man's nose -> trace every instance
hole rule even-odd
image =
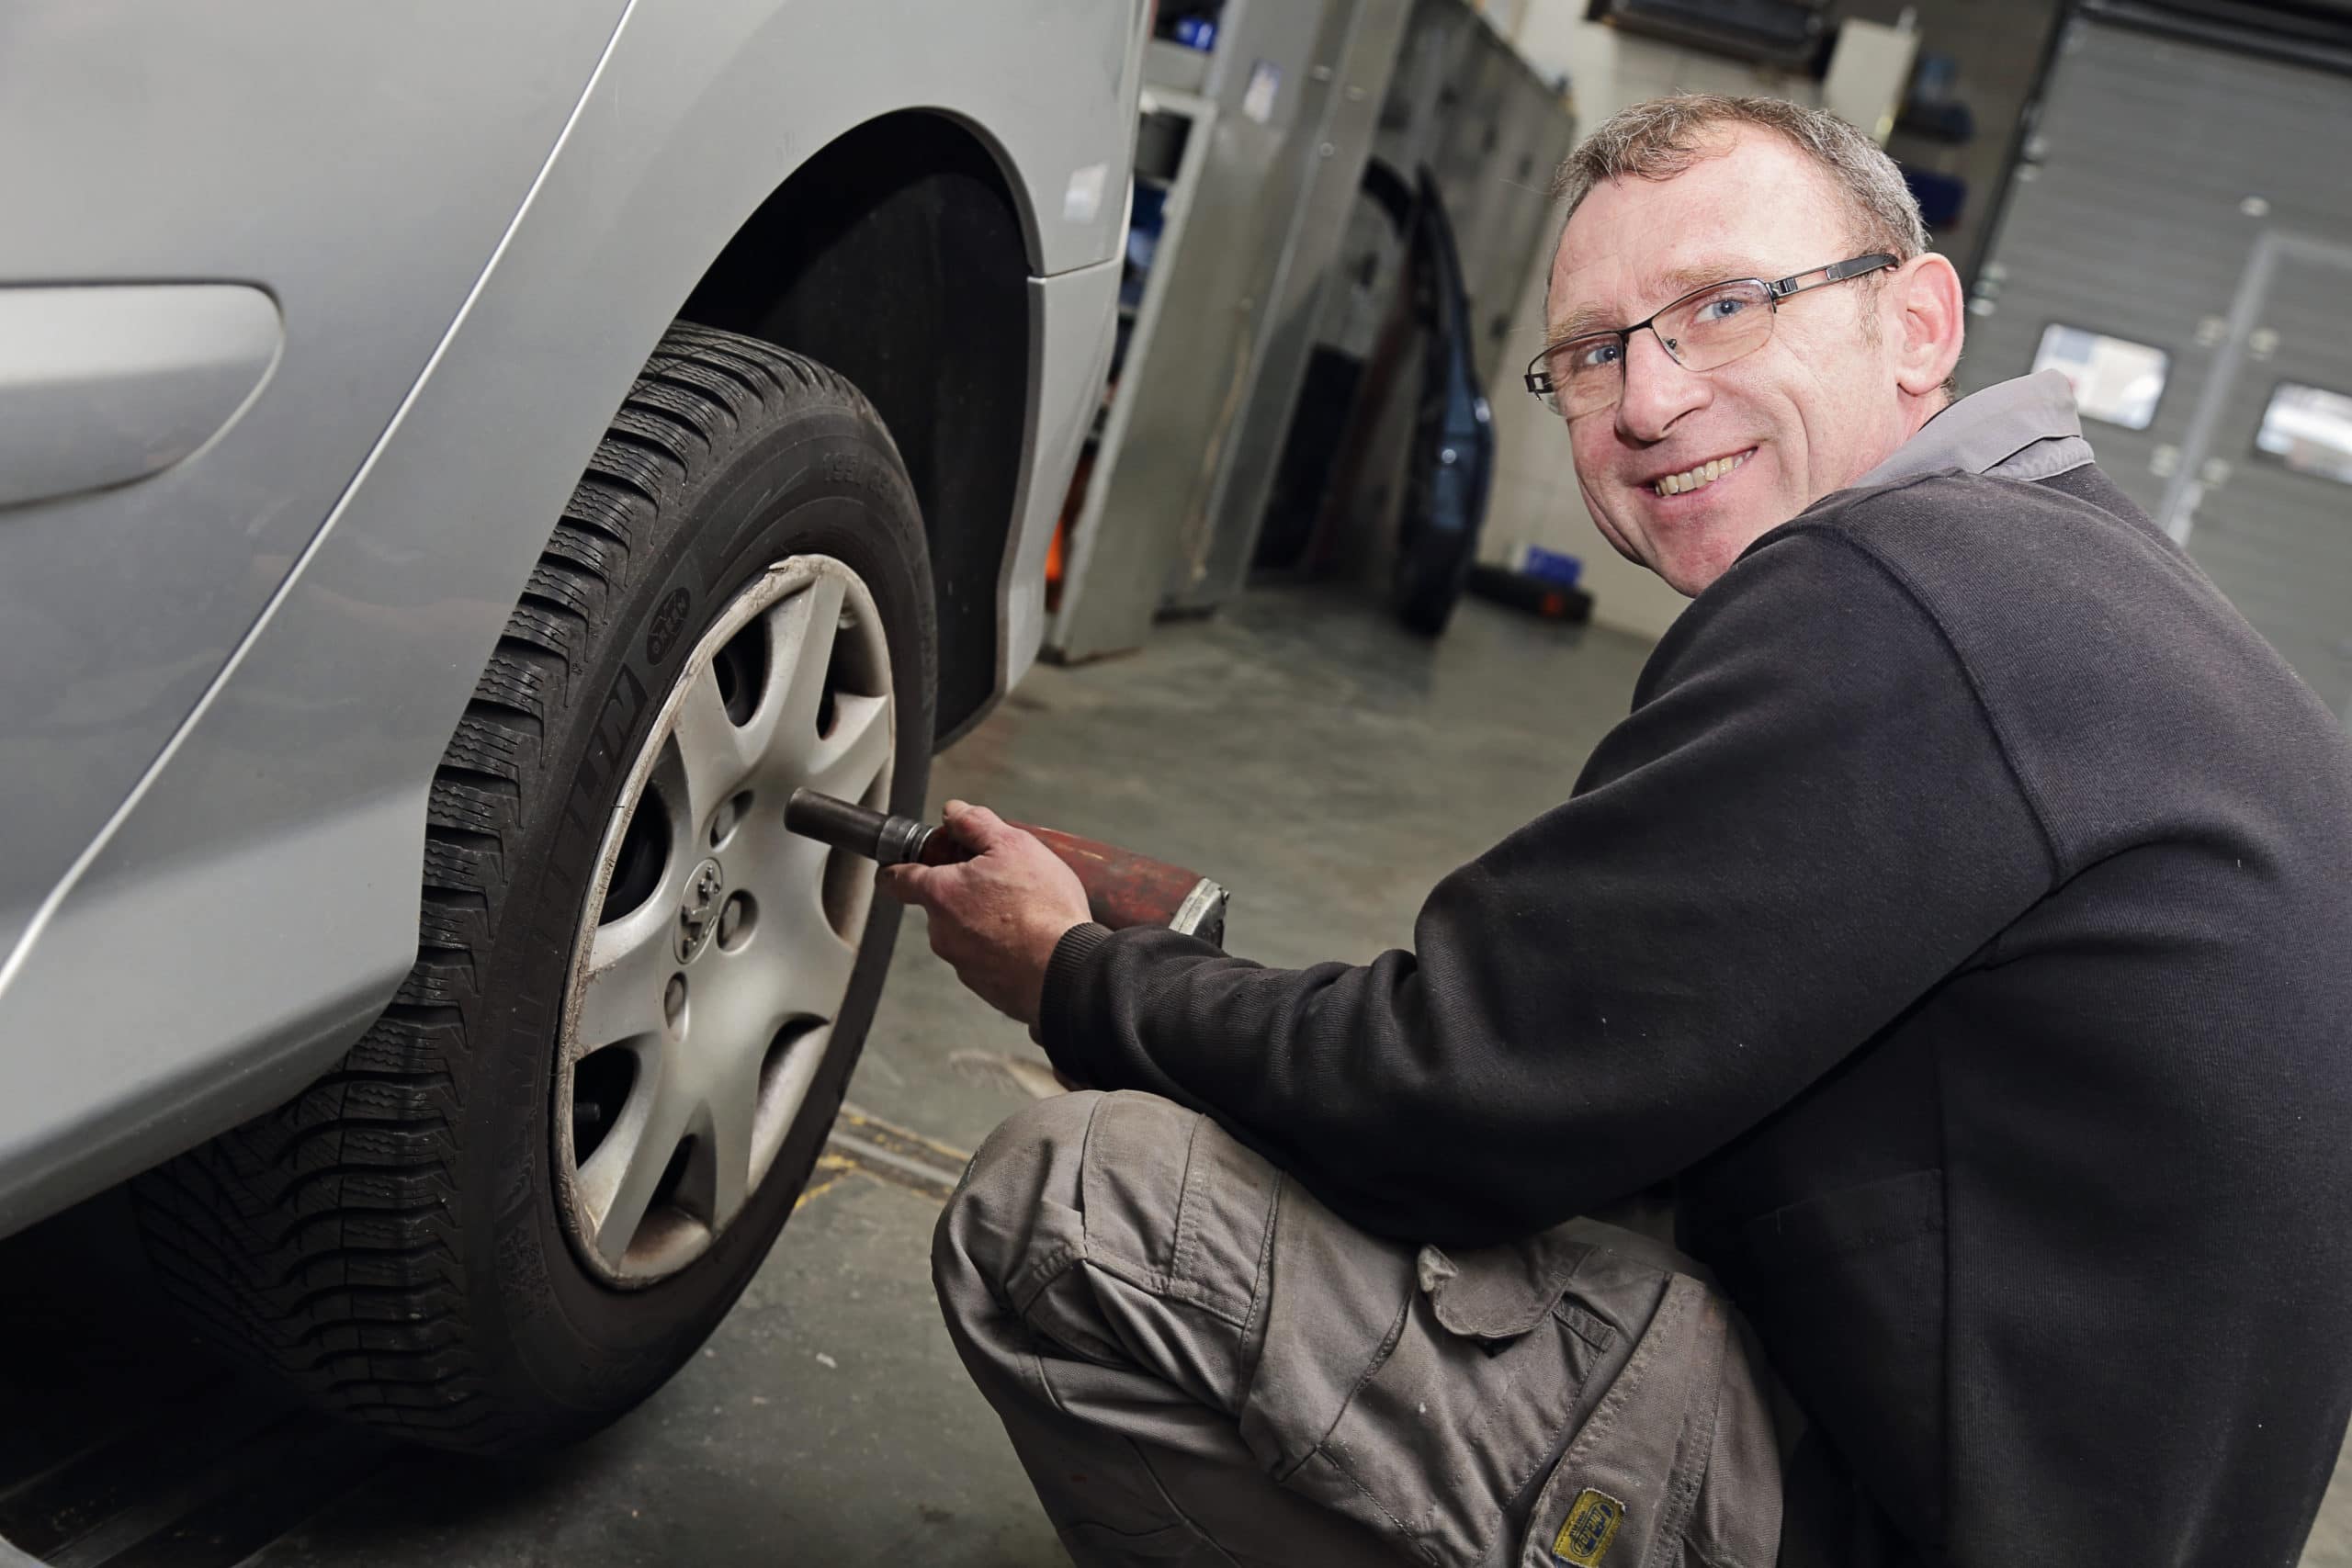
[[[1624,381],[1616,417],[1619,433],[1627,440],[1645,444],[1661,439],[1679,418],[1711,400],[1711,385],[1705,376],[1687,370],[1669,355],[1653,328],[1634,333],[1626,344],[1623,371]]]

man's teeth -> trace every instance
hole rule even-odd
[[[1744,452],[1733,457],[1716,459],[1681,473],[1668,476],[1654,483],[1653,490],[1661,496],[1679,494],[1697,490],[1725,475],[1745,462],[1753,452]]]

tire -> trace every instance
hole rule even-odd
[[[1443,636],[1461,593],[1457,569],[1459,551],[1448,551],[1448,541],[1440,535],[1430,520],[1433,510],[1431,464],[1425,454],[1426,438],[1418,431],[1407,492],[1407,509],[1392,569],[1391,604],[1401,624],[1419,636],[1433,639]]]
[[[1431,639],[1441,637],[1449,626],[1459,594],[1448,591],[1447,581],[1432,570],[1430,563],[1410,553],[1400,555],[1393,579],[1392,606],[1402,625],[1421,637]]]
[[[571,1440],[607,1423],[655,1391],[714,1330],[769,1250],[808,1178],[872,1016],[898,928],[898,907],[872,896],[872,867],[786,839],[818,857],[826,917],[853,954],[838,1009],[777,1032],[760,1062],[755,1117],[774,1113],[765,1168],[730,1210],[715,1195],[697,1223],[687,1191],[701,1154],[689,1137],[664,1171],[618,1263],[605,1255],[582,1193],[600,1134],[586,1118],[688,1077],[659,1041],[632,1035],[626,1088],[592,1094],[585,1032],[594,998],[625,995],[590,958],[611,931],[649,802],[678,815],[659,769],[687,756],[688,708],[752,630],[705,658],[704,634],[781,582],[845,583],[810,757],[846,711],[834,685],[851,643],[888,667],[881,705],[860,722],[890,740],[866,803],[919,813],[925,796],[937,671],[932,584],[920,513],[894,445],[869,403],[833,372],[765,344],[681,322],[669,331],[592,460],[509,621],[433,783],[424,850],[419,957],[394,1001],[338,1066],[291,1102],[141,1178],[134,1190],[152,1258],[202,1330],[281,1372],[318,1404],[441,1448],[501,1453]],[[661,998],[669,1010],[692,975],[773,979],[782,967],[689,968],[724,945],[695,934],[695,869],[678,912],[647,902],[682,964]],[[660,1217],[669,1238],[703,1224],[700,1251],[662,1250],[632,1277],[625,1266]],[[740,795],[744,829],[781,835],[782,799],[765,784]],[[763,680],[789,732],[796,675],[761,665]],[[791,599],[758,610],[759,647],[773,649]],[[701,847],[669,829],[656,881]],[[793,1100],[769,1099],[776,1062],[791,1063]],[[714,1091],[701,1103],[705,1127],[741,1099]],[[698,988],[664,1026],[684,1031]],[[770,875],[784,849],[752,865]]]

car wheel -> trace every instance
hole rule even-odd
[[[1450,623],[1460,592],[1458,567],[1467,566],[1458,542],[1445,537],[1433,522],[1437,506],[1427,432],[1417,429],[1408,469],[1404,511],[1391,575],[1391,605],[1401,622],[1410,630],[1431,639],[1442,636]]]
[[[920,812],[927,780],[937,660],[932,589],[920,513],[895,447],[869,403],[831,371],[757,341],[679,322],[635,385],[546,547],[435,774],[429,801],[418,960],[393,1003],[338,1067],[290,1103],[142,1178],[136,1190],[153,1258],[202,1326],[286,1373],[321,1403],[446,1448],[497,1452],[574,1438],[612,1419],[657,1389],[715,1328],[770,1248],[808,1176],[870,1021],[899,923],[868,863],[786,833],[785,798],[802,784],[902,812]]]

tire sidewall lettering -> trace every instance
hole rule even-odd
[[[645,642],[645,661],[651,666],[661,666],[680,641],[689,621],[694,603],[692,592],[683,585],[671,590],[657,605]]]

